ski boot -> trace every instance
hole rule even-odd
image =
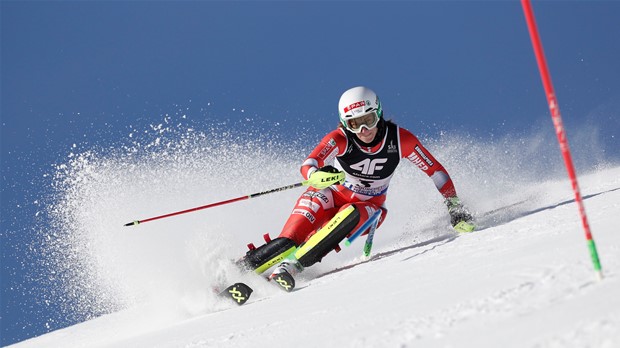
[[[235,262],[238,267],[242,270],[255,272],[257,274],[261,274],[273,266],[284,260],[295,251],[297,247],[293,241],[287,238],[279,238],[271,239],[268,234],[264,234],[265,244],[257,248],[252,243],[248,244],[249,250],[243,258]]]
[[[449,214],[451,218],[451,224],[455,230],[459,233],[468,233],[473,231],[476,227],[474,222],[473,217],[460,201],[458,197],[454,196],[449,198],[445,200],[445,203],[448,208]]]
[[[285,291],[290,292],[294,290],[295,286],[295,280],[293,276],[303,270],[303,266],[295,259],[287,259],[279,264],[274,270],[270,276],[269,275],[269,280],[275,281],[275,284]]]

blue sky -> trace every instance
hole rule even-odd
[[[224,120],[232,126],[240,122],[246,128],[270,126],[285,137],[306,133],[311,143],[337,124],[336,102],[343,91],[355,85],[368,85],[382,97],[386,115],[416,133],[435,138],[442,131],[463,132],[482,139],[529,133],[540,127],[551,127],[547,106],[520,3],[515,1],[489,2],[351,2],[237,2],[1,1],[2,45],[1,49],[2,273],[1,345],[5,345],[74,323],[73,318],[56,318],[50,327],[44,319],[54,315],[54,306],[37,300],[38,255],[32,248],[39,201],[50,193],[52,165],[64,162],[70,152],[118,146],[128,142],[128,134],[181,110],[197,128]],[[610,161],[620,158],[618,139],[620,135],[620,45],[615,34],[620,33],[620,1],[555,1],[534,3],[534,9],[564,121],[570,133],[589,125],[598,128],[597,138]]]

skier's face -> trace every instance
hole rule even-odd
[[[371,143],[374,139],[378,131],[378,127],[374,127],[371,129],[365,128],[367,127],[362,127],[360,132],[355,134],[362,142],[367,143]]]

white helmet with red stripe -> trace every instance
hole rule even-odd
[[[383,114],[380,99],[371,89],[361,86],[350,89],[343,93],[339,101],[338,109],[340,121],[346,129],[355,133],[359,133],[362,127],[369,129],[375,128]]]

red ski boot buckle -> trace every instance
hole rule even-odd
[[[271,241],[271,237],[270,239],[269,233],[267,233],[263,235],[263,237],[266,243],[270,243]]]

